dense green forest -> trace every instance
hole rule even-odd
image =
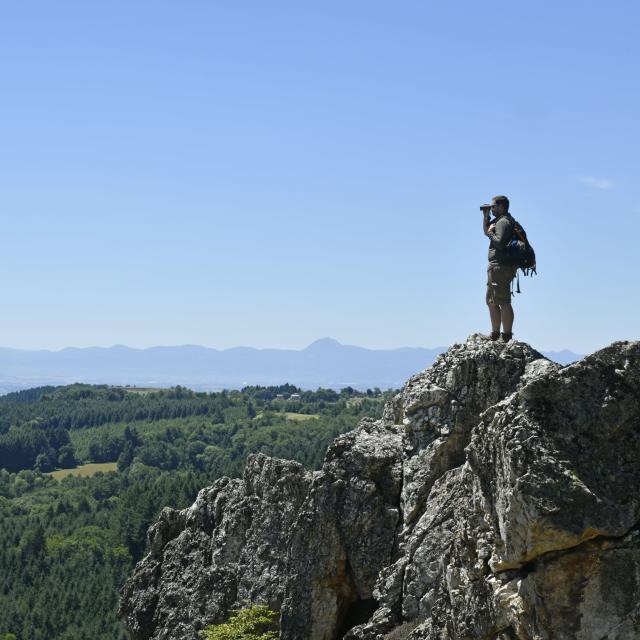
[[[146,531],[164,505],[180,508],[190,505],[199,490],[223,475],[240,476],[248,453],[258,452],[299,461],[311,470],[319,468],[328,444],[339,434],[352,429],[362,415],[379,416],[385,400],[393,394],[376,389],[361,393],[352,389],[304,391],[293,386],[253,387],[216,393],[197,393],[181,387],[154,391],[78,384],[61,387],[43,387],[0,396],[0,640],[126,640],[124,629],[116,615],[119,588],[145,552]],[[90,462],[114,462],[117,470],[85,477],[68,476],[58,481],[47,472]]]

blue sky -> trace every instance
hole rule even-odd
[[[301,348],[322,335],[373,348],[446,345],[489,327],[484,297],[487,246],[477,205],[502,192],[510,197],[512,213],[524,224],[538,255],[539,277],[520,282],[524,292],[515,299],[515,336],[542,350],[566,348],[585,353],[619,339],[639,339],[640,291],[637,257],[640,237],[640,86],[638,82],[640,5],[630,2],[279,2],[25,2],[0,7],[0,204],[2,218],[0,346],[31,348],[123,344],[140,347],[162,344]]]

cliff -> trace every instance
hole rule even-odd
[[[200,492],[193,506],[181,512],[166,508],[149,531],[149,552],[122,590],[121,613],[133,640],[195,640],[205,625],[223,621],[231,608],[242,607],[245,599],[280,610],[282,640],[478,639],[567,639],[620,640],[640,637],[640,342],[618,342],[566,368],[556,365],[522,342],[500,343],[476,334],[439,357],[432,367],[410,378],[379,420],[364,419],[355,430],[337,438],[328,449],[321,471],[309,472],[296,463],[255,455],[248,460],[242,480],[223,478]]]

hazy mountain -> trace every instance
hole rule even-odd
[[[379,387],[383,389],[399,387],[407,377],[428,367],[445,348],[402,348],[386,350],[375,350],[341,344],[332,338],[323,338],[300,350],[237,347],[221,350],[192,345],[159,347],[139,349],[118,345],[112,347],[66,348],[59,351],[0,348],[0,392],[48,384],[65,384],[75,382],[161,386],[183,385],[196,389],[212,390],[250,385],[267,385],[288,382],[304,388],[314,389],[320,386],[334,388],[349,386],[360,389]],[[562,364],[581,358],[567,350],[547,355]]]

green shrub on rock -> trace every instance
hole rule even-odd
[[[204,640],[277,640],[279,634],[276,630],[277,626],[277,613],[271,610],[265,605],[255,605],[248,609],[234,610],[234,612],[225,623],[210,626],[202,632]]]

